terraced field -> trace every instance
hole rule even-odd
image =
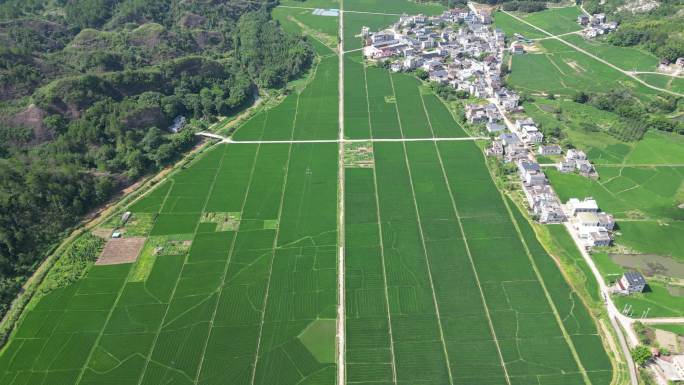
[[[393,385],[520,384],[610,384],[613,371],[592,318],[537,240],[526,219],[496,189],[479,148],[473,141],[365,142],[362,151],[356,143],[312,142],[338,138],[338,55],[323,54],[303,92],[292,92],[281,103],[254,116],[235,133],[233,140],[260,142],[218,144],[128,208],[135,214],[154,217],[147,239],[155,253],[143,254],[135,263],[91,267],[84,279],[50,293],[32,304],[0,356],[0,383],[13,385],[130,384],[333,385],[343,378],[346,384]],[[464,138],[468,136],[437,97],[426,93],[415,78],[363,65],[355,53],[344,56],[344,136],[355,139],[394,138]],[[345,162],[353,151],[364,154],[365,163]],[[337,356],[336,338],[344,337],[345,349]],[[270,140],[312,140],[308,143],[269,143]],[[339,222],[340,198],[344,204],[344,222]],[[385,2],[364,2],[364,9]]]

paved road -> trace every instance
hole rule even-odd
[[[582,31],[580,30],[578,31],[574,31],[561,34],[557,35],[550,36],[539,38],[534,38],[528,40],[532,41],[535,41],[546,40],[569,35],[577,35],[581,34]]]
[[[338,295],[336,332],[337,340],[337,384],[346,385],[346,313],[345,260],[345,176],[344,153],[344,146],[338,146],[338,232],[338,259],[337,264],[338,268],[337,285]],[[338,114],[339,132],[338,141],[344,141],[344,27],[344,1],[340,0],[339,23],[339,45],[338,50],[339,58],[338,62],[339,68],[338,93],[339,91],[339,109]]]
[[[617,334],[625,358],[628,364],[630,377],[632,385],[637,385],[638,383],[635,366],[630,353],[629,346],[635,346],[639,344],[639,340],[632,327],[634,320],[622,314],[615,305],[611,297],[610,292],[601,274],[593,260],[575,233],[570,223],[566,222],[564,225],[571,236],[585,261],[590,268],[598,284],[608,312],[608,316],[614,329]],[[623,329],[627,337],[627,341],[624,340]]]
[[[680,75],[663,73],[664,72],[650,71],[628,71],[629,73],[634,74],[653,74],[666,76],[674,78],[684,79],[684,76]]]
[[[519,21],[532,27],[544,33],[550,37],[559,41],[568,46],[610,67],[620,72],[647,87],[661,92],[684,97],[684,94],[657,87],[646,82],[629,72],[624,70],[601,58],[596,56],[581,48],[548,32],[548,31],[542,29],[511,13],[502,10],[501,12],[503,12]]]
[[[220,140],[225,143],[236,144],[288,144],[311,143],[354,143],[377,142],[401,142],[448,141],[463,141],[486,140],[490,139],[487,137],[445,137],[423,138],[379,138],[357,139],[346,139],[342,138],[334,139],[310,140],[280,140],[270,141],[254,140],[238,141],[231,138],[207,132],[197,132],[196,136],[202,136]]]
[[[624,356],[627,357],[626,362],[627,362],[628,370],[630,377],[630,381],[631,385],[638,385],[638,377],[635,363],[631,358],[631,353],[628,345],[615,317],[609,317],[610,321],[613,328],[616,332],[619,343]]]
[[[374,12],[362,11],[350,11],[352,10],[342,11],[340,8],[340,13],[344,12],[349,13],[365,14],[378,15],[399,16],[403,14],[393,13]],[[310,7],[288,6],[282,5],[277,6],[281,8],[301,9],[314,10],[319,8]]]

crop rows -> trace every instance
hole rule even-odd
[[[593,320],[535,237],[531,227],[512,204],[504,200],[491,179],[479,148],[472,142],[373,143],[373,168],[345,168],[345,197],[338,197],[338,145],[334,143],[216,145],[129,208],[156,217],[150,236],[184,243],[175,256],[160,254],[133,264],[92,267],[84,279],[48,294],[29,309],[0,357],[0,383],[9,385],[132,384],[331,385],[336,383],[337,269],[345,269],[346,329],[345,367],[348,384],[398,385],[491,384],[609,384],[613,374]],[[459,137],[466,135],[444,104],[412,77],[362,65],[357,55],[345,59],[345,132],[350,138]],[[235,132],[234,140],[336,139],[338,127],[338,64],[336,56],[321,57],[305,90],[288,94],[277,106],[261,111]],[[338,266],[337,198],[345,198],[345,266]],[[391,5],[384,0],[348,3],[362,11],[369,5]],[[143,263],[153,263],[147,274],[133,274]]]
[[[309,385],[334,383],[334,325],[336,297],[336,237],[337,145],[252,144],[231,146],[218,145],[132,206],[134,213],[153,213],[156,217],[150,235],[192,241],[187,255],[157,255],[147,279],[129,278],[132,265],[94,266],[82,281],[44,296],[27,315],[0,358],[2,384],[279,384],[293,384],[305,380]],[[318,78],[297,98],[287,98],[278,108],[256,116],[245,127],[247,134],[259,138],[323,137],[336,131],[336,95],[317,95],[324,91],[315,88]],[[236,229],[225,231],[215,223],[202,220],[211,217],[238,218]],[[336,67],[330,65],[317,73],[336,81]],[[321,98],[333,98],[334,109],[319,106]]]
[[[349,381],[406,384],[503,384],[610,383],[612,370],[593,321],[579,299],[566,284],[554,262],[539,245],[529,225],[512,204],[506,204],[492,182],[479,150],[472,142],[408,143],[376,143],[374,147],[375,169],[348,169],[346,177],[347,317],[347,373]],[[381,132],[414,137],[440,135],[436,132],[461,132],[456,123],[436,97],[420,94],[417,83],[400,75],[391,75],[367,68],[370,132],[376,138],[376,122]],[[359,110],[349,109],[347,113],[352,116]],[[349,61],[347,66],[359,65]]]

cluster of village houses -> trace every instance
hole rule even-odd
[[[486,151],[488,155],[502,158],[517,165],[523,190],[531,211],[541,223],[560,223],[571,221],[585,247],[606,246],[610,244],[613,221],[611,216],[599,211],[595,200],[588,198],[583,201],[572,200],[563,205],[549,184],[540,164],[536,162],[535,150],[543,156],[563,154],[559,145],[543,145],[544,135],[531,118],[517,119],[513,125],[503,114],[523,112],[517,93],[502,86],[501,65],[506,48],[505,35],[501,30],[490,28],[491,16],[488,10],[472,10],[450,9],[439,16],[402,15],[397,23],[387,29],[373,33],[365,26],[361,32],[365,42],[363,50],[366,59],[378,62],[389,61],[391,71],[411,71],[420,68],[427,72],[430,81],[447,84],[456,89],[465,91],[477,98],[489,100],[488,104],[471,104],[466,106],[465,115],[470,124],[483,124],[489,134],[497,137]],[[576,172],[589,177],[596,176],[595,169],[582,151],[571,149],[556,166],[560,172]],[[597,18],[602,26],[606,18]],[[515,42],[510,49],[514,52]]]
[[[521,187],[530,210],[542,224],[562,223],[569,221],[583,245],[587,248],[605,246],[609,246],[612,241],[612,233],[614,226],[614,221],[612,216],[599,210],[597,202],[591,198],[580,200],[573,198],[563,205],[551,186],[540,164],[536,160],[536,154],[546,156],[560,156],[563,152],[559,145],[542,145],[543,135],[534,124],[533,119],[527,118],[515,122],[515,131],[500,134],[486,151],[488,155],[502,157],[507,162],[514,162],[517,166]],[[549,165],[564,173],[576,172],[587,177],[596,177],[596,172],[583,150],[569,149],[558,163]]]
[[[618,25],[616,21],[608,22],[606,20],[606,14],[601,13],[590,16],[583,14],[578,16],[577,23],[585,27],[582,33],[585,37],[589,38],[593,38],[602,35],[607,34],[616,30]]]
[[[364,55],[369,60],[381,61],[390,60],[390,70],[397,72],[421,69],[427,72],[430,81],[449,85],[458,90],[462,90],[481,98],[493,97],[496,91],[501,92],[501,97],[506,97],[508,92],[502,87],[500,76],[500,68],[505,48],[505,34],[500,30],[490,28],[491,16],[489,12],[484,10],[476,12],[460,9],[451,9],[438,16],[415,15],[415,16],[402,15],[397,23],[386,29],[372,34],[366,26],[362,30],[362,36],[365,40]]]

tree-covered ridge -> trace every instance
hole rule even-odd
[[[8,0],[0,3],[0,317],[23,283],[61,234],[95,206],[107,200],[117,189],[170,162],[195,144],[195,139],[190,129],[173,134],[167,130],[177,116],[184,116],[196,126],[236,112],[251,103],[258,89],[280,87],[306,69],[313,60],[313,50],[304,38],[285,34],[270,16],[271,2],[248,0],[172,1],[164,0]]]

